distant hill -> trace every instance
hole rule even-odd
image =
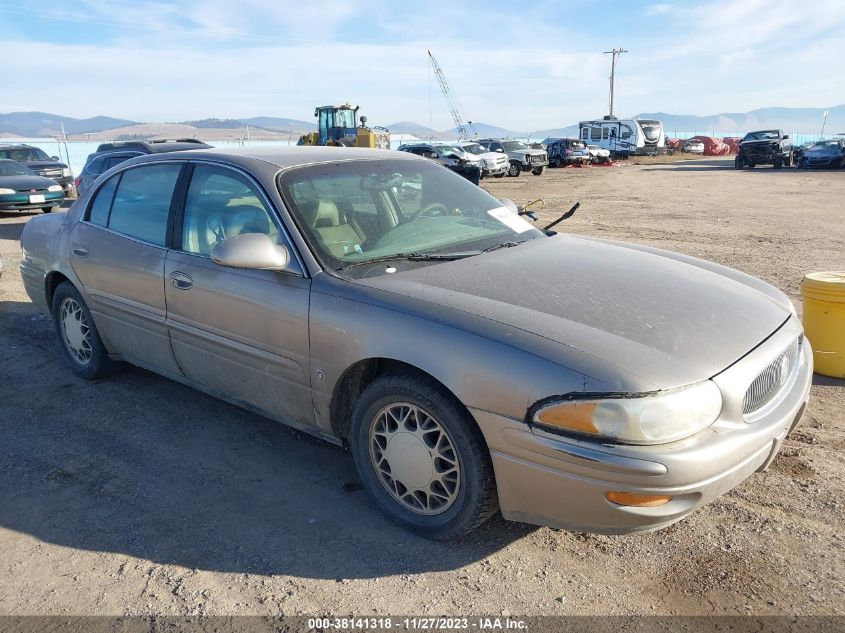
[[[577,137],[579,133],[579,127],[576,123],[567,127],[533,131],[528,135],[533,139],[537,139],[542,140],[546,138],[558,138]]]
[[[409,134],[421,139],[427,139],[431,138],[438,139],[447,138],[448,134],[445,132],[431,130],[430,128],[410,121],[399,121],[401,122],[392,123],[386,126],[392,134]]]
[[[312,131],[316,129],[316,123],[293,119],[276,117],[258,116],[259,117],[243,118],[237,120],[240,122],[268,130],[288,133],[295,132]]]
[[[472,134],[477,134],[479,138],[525,138],[527,133],[507,129],[481,122],[472,122],[468,127]],[[444,133],[451,138],[457,137],[458,133],[457,128],[452,128]]]
[[[102,116],[82,119],[40,112],[13,112],[0,115],[0,131],[26,137],[42,137],[55,136],[61,133],[61,126],[63,123],[65,131],[68,135],[90,132],[96,132],[136,124],[133,121]]]
[[[667,134],[671,136],[673,132],[689,132],[735,134],[743,134],[754,129],[779,128],[787,132],[794,132],[807,134],[820,132],[825,108],[789,108],[772,107],[754,110],[744,113],[723,113],[706,116],[684,115],[677,115],[661,112],[639,114],[632,118],[641,119],[656,119],[662,121]],[[825,132],[833,134],[845,131],[845,105],[830,107]]]
[[[239,120],[227,118],[227,119],[208,118],[206,119],[181,122],[184,124],[189,125],[195,128],[205,129],[209,128],[220,129],[238,129],[243,130],[247,124]]]

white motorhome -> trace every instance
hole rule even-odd
[[[608,117],[598,120],[579,122],[579,136],[585,143],[599,146],[610,151],[611,156],[625,158],[631,155],[655,155],[665,146],[665,138],[662,122],[654,120],[617,119]]]

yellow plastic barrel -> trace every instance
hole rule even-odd
[[[803,322],[805,333],[814,350],[814,368],[817,373],[836,378],[845,378],[845,270],[834,272],[819,272],[807,274],[801,284],[801,290],[803,302]]]

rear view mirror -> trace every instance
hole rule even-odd
[[[214,246],[211,252],[211,258],[216,264],[227,267],[239,269],[269,270],[280,271],[287,269],[290,259],[287,248],[281,245],[274,244],[267,235],[259,233],[245,233],[228,238]]]

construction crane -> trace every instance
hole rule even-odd
[[[465,114],[461,105],[448,83],[445,74],[429,49],[428,51],[431,67],[436,77],[442,93],[449,109],[459,135],[459,140],[468,140],[470,137],[469,127],[473,124],[471,121],[464,122]]]

